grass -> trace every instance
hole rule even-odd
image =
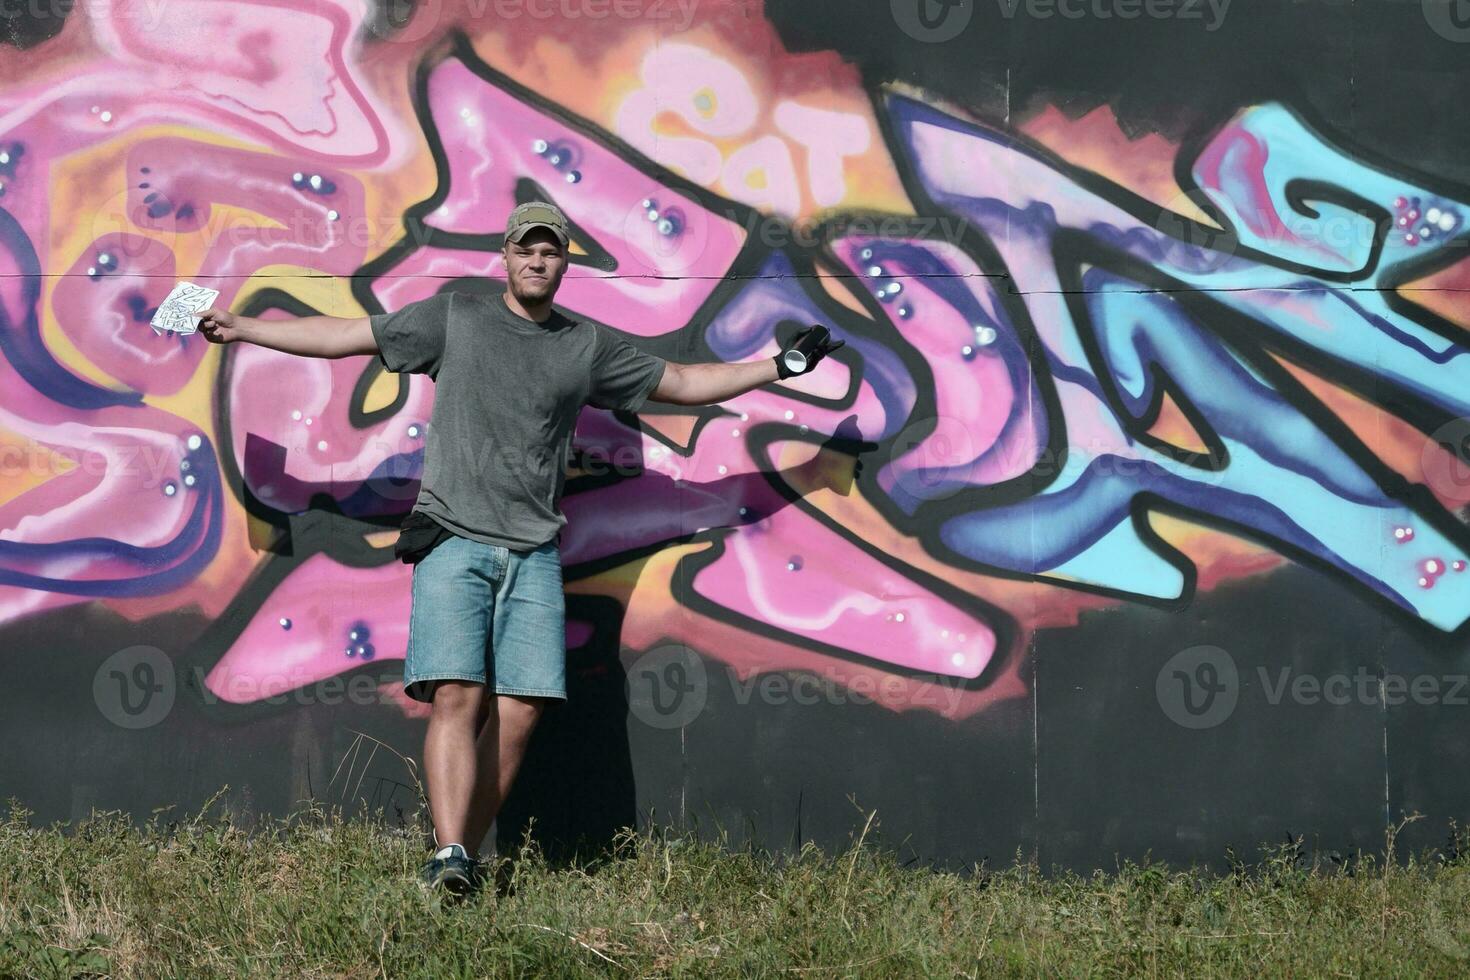
[[[1470,856],[1453,843],[1446,854],[1394,861],[1364,858],[1346,867],[1311,866],[1295,845],[1275,849],[1225,875],[1145,863],[1087,876],[1042,873],[1027,863],[962,875],[907,867],[865,835],[839,854],[809,846],[783,857],[660,832],[628,833],[593,861],[553,866],[528,845],[506,868],[509,887],[460,905],[444,904],[420,891],[414,875],[425,854],[422,831],[337,818],[317,808],[248,832],[224,819],[154,820],[140,827],[121,814],[97,814],[71,827],[38,827],[15,804],[0,825],[0,976],[202,977],[248,975],[295,977],[641,976],[789,976],[1164,975],[1465,975],[1470,960]]]

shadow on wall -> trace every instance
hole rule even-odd
[[[554,861],[593,854],[610,844],[618,830],[639,824],[628,730],[629,718],[625,672],[618,654],[624,607],[608,597],[568,594],[568,615],[594,624],[594,638],[569,655],[567,677],[569,701],[548,709],[534,734],[515,785],[494,829],[499,853],[511,853],[528,834]]]

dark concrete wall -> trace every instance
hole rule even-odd
[[[1466,812],[1470,558],[1466,350],[1470,144],[1461,120],[1470,26],[1457,3],[1087,2],[464,2],[298,11],[240,2],[202,60],[186,42],[189,5],[9,18],[0,41],[0,615],[0,788],[46,821],[97,809],[194,811],[228,784],[215,806],[242,816],[283,814],[309,800],[406,815],[424,721],[397,689],[408,624],[410,571],[391,559],[392,532],[417,493],[434,385],[361,358],[319,362],[153,334],[148,317],[178,279],[216,287],[232,309],[259,316],[379,313],[445,290],[495,291],[502,216],[518,199],[555,199],[574,222],[579,256],[558,300],[673,361],[741,360],[769,354],[802,323],[826,322],[848,345],[816,375],[698,410],[583,411],[563,505],[571,701],[549,713],[500,828],[508,838],[529,824],[550,845],[605,840],[618,826],[669,823],[775,848],[842,845],[875,812],[879,839],[918,860],[1107,867],[1128,856],[1216,862],[1292,836],[1345,859],[1415,812],[1406,845],[1435,845]]]

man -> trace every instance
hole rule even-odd
[[[825,327],[809,328],[782,355],[798,347],[807,355],[748,363],[677,364],[640,350],[605,326],[564,316],[551,305],[568,265],[568,225],[561,211],[547,203],[527,203],[511,212],[502,248],[507,284],[502,295],[486,296],[448,292],[409,304],[396,312],[352,318],[322,316],[266,321],[211,308],[201,313],[200,332],[212,343],[246,342],[293,354],[322,357],[377,354],[389,371],[428,374],[437,384],[427,436],[424,474],[411,521],[434,529],[413,574],[411,623],[403,679],[407,696],[431,703],[423,760],[437,849],[422,871],[425,882],[461,895],[479,884],[478,850],[516,775],[533,729],[547,702],[566,699],[564,601],[559,550],[564,464],[577,417],[584,404],[636,412],[647,399],[681,405],[711,404],[810,369],[844,342],[827,340]]]

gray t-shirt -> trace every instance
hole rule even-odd
[[[607,327],[555,313],[543,324],[513,314],[501,296],[445,292],[369,318],[383,364],[394,373],[424,373],[436,381],[436,395],[427,431],[424,475],[415,507],[460,536],[521,551],[533,549],[559,536],[566,519],[559,508],[575,422],[584,404],[636,412],[661,380],[667,361],[640,349]]]

